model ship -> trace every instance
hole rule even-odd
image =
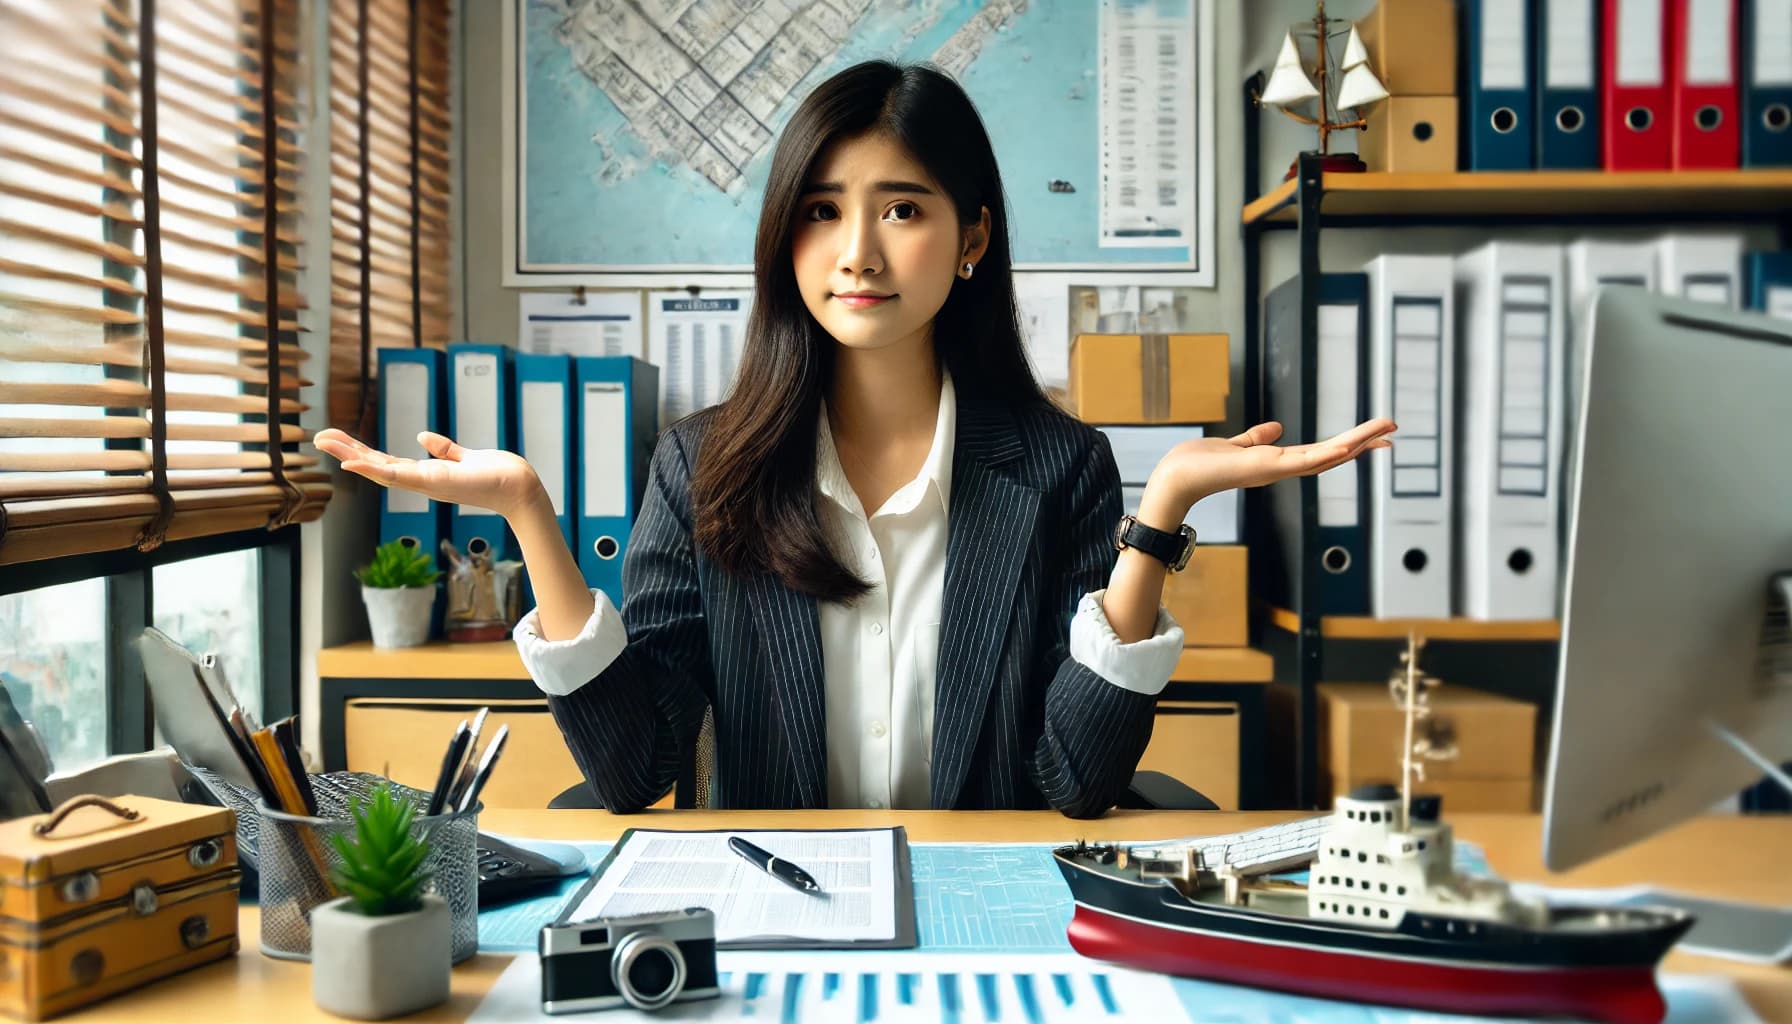
[[[1142,969],[1328,998],[1457,1013],[1573,1017],[1619,1024],[1656,1024],[1667,1007],[1656,983],[1656,964],[1693,922],[1684,912],[1642,908],[1572,907],[1518,898],[1502,881],[1463,875],[1454,868],[1451,832],[1435,796],[1413,796],[1412,726],[1419,704],[1413,652],[1408,650],[1405,695],[1408,745],[1403,785],[1366,785],[1339,799],[1331,814],[1228,837],[1132,847],[1076,843],[1053,853],[1075,901],[1067,938],[1079,954]],[[1305,884],[1274,876],[1304,867],[1309,871]]]
[[[1354,154],[1330,152],[1330,136],[1337,131],[1366,129],[1368,123],[1362,116],[1344,117],[1343,111],[1355,111],[1387,98],[1389,94],[1369,66],[1369,57],[1355,26],[1348,20],[1326,16],[1324,0],[1318,0],[1315,17],[1307,24],[1287,33],[1263,92],[1254,98],[1262,105],[1272,107],[1300,123],[1317,128],[1322,165],[1325,171],[1363,171],[1366,165]],[[1295,38],[1297,33],[1311,40],[1314,55],[1309,67]],[[1333,59],[1330,41],[1345,37],[1345,50],[1341,61]],[[1316,100],[1312,115],[1301,114],[1291,108]]]

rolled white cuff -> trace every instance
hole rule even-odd
[[[1160,606],[1153,636],[1131,643],[1123,643],[1113,629],[1104,612],[1101,601],[1106,589],[1087,594],[1082,599],[1070,625],[1069,648],[1071,657],[1114,685],[1148,696],[1155,696],[1166,686],[1183,650],[1184,632],[1167,610]]]
[[[544,693],[555,696],[569,695],[599,675],[620,655],[627,645],[627,634],[619,613],[604,591],[593,589],[594,610],[578,634],[571,639],[552,641],[541,638],[537,609],[531,609],[514,627],[513,636],[523,662],[533,681]]]

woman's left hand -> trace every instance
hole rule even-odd
[[[1206,496],[1237,488],[1264,486],[1287,478],[1319,474],[1369,451],[1393,446],[1388,437],[1397,427],[1391,419],[1377,417],[1327,440],[1305,445],[1277,446],[1283,428],[1276,422],[1262,423],[1232,438],[1204,437],[1187,440],[1172,448],[1155,467],[1147,486],[1147,492],[1157,491],[1163,497],[1186,508]]]

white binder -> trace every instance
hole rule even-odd
[[[1452,615],[1454,560],[1452,549],[1455,501],[1454,442],[1454,262],[1450,256],[1384,255],[1368,263],[1370,416],[1392,418],[1398,426],[1394,447],[1370,453],[1370,608],[1376,618],[1440,618]]]
[[[1562,434],[1564,287],[1561,249],[1554,245],[1494,242],[1461,257],[1456,262],[1460,394],[1458,606],[1462,615],[1477,619],[1547,619],[1557,616],[1559,567],[1560,469]]]
[[[1574,462],[1585,378],[1589,313],[1599,289],[1606,286],[1634,286],[1657,291],[1657,254],[1654,246],[1615,241],[1584,239],[1573,243],[1565,249],[1568,300],[1564,340],[1567,371],[1565,390],[1563,493],[1575,470]]]
[[[1741,268],[1743,257],[1743,238],[1734,234],[1694,233],[1671,233],[1661,236],[1656,245],[1658,289],[1664,294],[1720,305],[1731,310],[1741,309]]]

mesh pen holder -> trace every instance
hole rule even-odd
[[[337,896],[327,877],[342,862],[329,837],[334,834],[353,835],[350,799],[368,800],[377,787],[390,783],[395,797],[408,797],[419,807],[426,806],[431,795],[373,774],[335,771],[310,777],[320,812],[316,817],[290,814],[261,805],[256,795],[201,768],[195,772],[237,814],[239,849],[256,860],[260,873],[261,947],[263,954],[281,959],[310,960],[310,913],[317,906]],[[466,812],[414,818],[411,832],[432,846],[423,868],[432,876],[425,889],[447,902],[452,922],[452,961],[457,964],[477,953],[478,940],[477,814],[479,806]]]

